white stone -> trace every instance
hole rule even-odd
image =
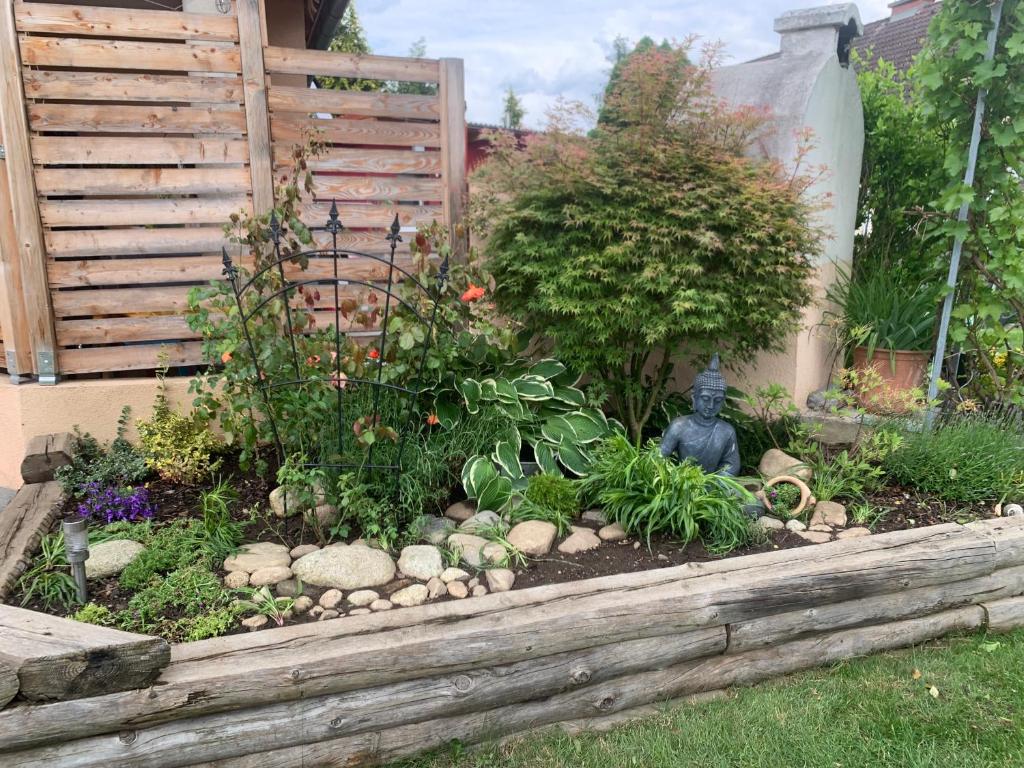
[[[268,617],[262,614],[257,614],[257,615],[246,618],[241,621],[242,625],[251,631],[255,631],[268,623]]]
[[[324,621],[332,619],[338,618],[340,615],[339,611],[331,609],[327,609],[322,612],[318,617],[318,621]]]
[[[507,535],[507,542],[528,557],[538,557],[549,553],[557,535],[557,527],[548,521],[530,520],[515,525]]]
[[[442,555],[439,549],[434,545],[407,545],[401,552],[398,562],[398,567],[401,572],[409,577],[425,581],[438,576],[444,571],[444,564]]]
[[[316,618],[326,610],[320,605],[315,605],[309,609],[309,617]]]
[[[279,518],[290,517],[308,510],[298,501],[297,494],[293,493],[286,494],[284,487],[280,486],[271,491],[269,498],[269,503],[274,514]],[[325,503],[326,496],[322,488],[318,486],[315,490],[315,505],[321,505]]]
[[[373,611],[386,611],[392,609],[393,605],[388,599],[379,599],[372,602],[368,607]]]
[[[475,502],[467,500],[458,502],[449,506],[445,512],[445,516],[457,522],[463,522],[473,516],[476,511],[476,506]]]
[[[304,556],[292,563],[292,570],[304,583],[347,590],[353,590],[385,584],[392,580],[395,574],[395,565],[391,558],[383,551],[369,548],[336,544]]]
[[[758,471],[766,480],[785,475],[791,475],[806,481],[810,480],[812,476],[812,470],[806,466],[798,459],[793,457],[778,449],[773,448],[768,450],[763,456],[758,466]]]
[[[450,582],[469,578],[469,573],[462,569],[454,567],[449,567],[444,570],[440,576],[441,581],[446,584]]]
[[[780,520],[774,517],[768,516],[762,516],[757,519],[756,524],[761,528],[765,530],[781,530],[785,528],[785,524]]]
[[[465,582],[459,581],[452,581],[447,584],[448,593],[453,597],[457,599],[462,599],[467,597],[469,593],[469,589]]]
[[[515,581],[515,576],[514,572],[508,569],[491,569],[485,572],[487,585],[491,592],[506,592],[512,589]]]
[[[334,609],[341,603],[344,598],[343,593],[337,589],[329,589],[321,595],[319,601],[320,606],[326,609]]]
[[[478,585],[472,589],[472,597],[480,597],[488,594],[488,590],[486,586],[482,585]]]
[[[376,591],[370,590],[359,590],[349,594],[348,601],[351,605],[358,607],[364,607],[369,605],[379,599],[379,595]]]
[[[496,542],[489,542],[483,546],[481,553],[484,563],[497,564],[502,564],[508,560],[508,553],[506,549],[503,545]]]
[[[224,586],[230,589],[241,589],[249,584],[249,574],[243,571],[230,571],[224,578]]]
[[[595,508],[584,512],[581,519],[586,522],[590,522],[602,526],[609,524],[604,510]]]
[[[288,547],[281,545],[263,542],[263,543],[246,544],[239,548],[239,552],[226,558],[223,565],[225,571],[242,571],[249,573],[265,568],[284,566],[289,566],[291,562]]]
[[[249,580],[251,586],[258,587],[268,585],[273,585],[291,579],[293,574],[290,568],[286,566],[274,566],[260,569],[251,573]]]
[[[365,615],[371,614],[372,612],[369,608],[363,607],[355,608],[348,612],[350,616]]]
[[[598,531],[598,535],[601,540],[609,542],[614,542],[621,541],[627,538],[627,534],[622,525],[616,522],[603,527]]]
[[[799,520],[794,518],[786,522],[785,528],[790,531],[799,533],[800,532],[806,531],[807,527],[803,522]]]
[[[488,510],[483,510],[475,514],[461,523],[458,530],[467,533],[473,533],[483,530],[495,528],[500,528],[504,530],[507,526],[502,519],[496,512]]]
[[[558,551],[564,554],[575,554],[591,550],[597,548],[601,545],[601,540],[591,529],[580,527],[573,527],[573,533],[562,542],[558,547]]]
[[[838,533],[836,537],[837,539],[841,540],[853,538],[857,538],[871,535],[871,531],[865,527],[853,527]]]
[[[303,556],[319,550],[319,546],[315,544],[306,544],[297,546],[290,550],[289,554],[292,559],[297,559]]]
[[[309,611],[314,605],[313,600],[307,596],[299,596],[294,600],[292,608],[293,612],[297,615],[303,614]]]
[[[815,505],[814,516],[820,517],[823,524],[833,527],[845,527],[847,524],[847,514],[845,506],[839,503],[831,501],[820,501]]]
[[[427,587],[422,584],[414,584],[394,592],[390,597],[390,602],[396,605],[404,607],[410,607],[423,604],[429,598],[429,591]]]
[[[434,545],[442,544],[453,531],[454,527],[454,522],[448,518],[437,517],[429,515],[423,515],[417,521],[417,528],[421,540]]]
[[[810,542],[817,544],[825,543],[831,541],[832,537],[830,533],[814,531],[808,531],[804,532],[798,532],[798,536]]]
[[[833,531],[832,527],[824,524],[817,525],[812,525],[808,527],[808,530],[812,532],[817,532],[832,533]]]
[[[89,556],[85,563],[86,577],[90,579],[105,578],[119,573],[146,549],[140,542],[128,539],[113,539],[89,546]]]
[[[463,562],[474,568],[479,568],[483,562],[483,548],[489,543],[486,539],[472,534],[460,533],[455,533],[448,536],[447,543],[450,549],[459,553]]]
[[[428,595],[428,599],[435,599],[447,594],[447,588],[444,582],[439,578],[432,578],[427,583]]]

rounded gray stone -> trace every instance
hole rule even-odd
[[[425,581],[439,576],[445,569],[443,558],[439,549],[435,546],[427,544],[428,545],[411,545],[403,548],[398,561],[398,569],[407,576]]]
[[[145,547],[141,543],[127,539],[114,539],[89,546],[89,556],[85,563],[86,577],[90,579],[106,578],[118,574],[144,551]]]
[[[304,556],[292,564],[292,572],[305,583],[325,587],[331,587],[344,590],[354,590],[386,584],[394,578],[396,570],[395,564],[387,553],[366,547],[335,544]]]

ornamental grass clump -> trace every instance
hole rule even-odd
[[[653,441],[641,449],[621,434],[603,441],[596,451],[593,469],[581,482],[580,495],[603,507],[608,519],[620,523],[629,534],[648,540],[655,534],[668,535],[687,543],[699,538],[710,552],[724,554],[750,541],[751,524],[740,506],[746,501],[753,501],[751,494],[734,478],[705,472],[698,466],[689,462],[679,463],[661,456],[658,446]]]

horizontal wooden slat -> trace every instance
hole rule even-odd
[[[26,70],[24,74],[25,92],[27,98],[85,101],[115,101],[240,103],[243,99],[241,78],[138,74],[134,73]]]
[[[336,148],[328,147],[320,156],[308,158],[307,166],[314,171],[325,172],[378,173],[387,174],[439,174],[441,170],[441,153],[404,150]],[[291,152],[279,146],[274,153],[277,166],[290,167],[293,161]]]
[[[47,254],[58,259],[97,256],[197,253],[216,252],[229,244],[221,227],[170,227],[154,229],[139,228],[49,231],[45,233]]]
[[[143,195],[176,194],[246,194],[249,190],[250,183],[248,168],[201,168],[179,169],[144,168],[140,169],[53,169],[45,168],[37,170],[36,177],[37,192],[43,195]]]
[[[58,321],[56,325],[58,344],[64,346],[87,344],[102,344],[173,339],[194,340],[199,336],[190,329],[184,317],[177,315],[163,316],[104,318]]]
[[[441,206],[396,205],[364,203],[338,203],[339,220],[347,228],[386,228],[390,226],[397,212],[401,226],[416,226],[442,220],[444,211]],[[309,225],[320,226],[328,220],[331,202],[305,204],[303,211],[303,221]]]
[[[440,119],[440,99],[436,96],[427,96],[306,88],[283,86],[271,86],[268,92],[268,101],[271,110],[277,112],[285,111],[307,113],[327,113],[339,115],[355,115],[381,117],[423,119]]]
[[[34,162],[43,165],[158,165],[243,163],[248,161],[247,142],[243,139],[147,137],[103,137],[89,136],[73,137],[51,136],[33,136],[31,142]]]
[[[30,128],[37,131],[86,132],[112,133],[116,132],[137,133],[149,132],[209,134],[245,134],[245,115],[241,109],[225,109],[201,107],[128,106],[66,104],[30,104],[28,110]]]
[[[313,75],[414,82],[437,82],[439,78],[439,64],[438,60],[370,55],[357,55],[314,50],[306,50],[271,46],[264,49],[264,60],[267,72],[281,74]]]
[[[117,40],[34,37],[22,37],[20,43],[23,64],[31,66],[55,66],[88,69],[132,69],[152,71],[205,72],[240,73],[240,56],[237,48],[217,45],[191,45],[171,43],[137,42]]]
[[[212,254],[198,256],[180,256],[164,258],[138,258],[79,260],[60,260],[48,262],[48,273],[51,286],[55,288],[73,288],[87,286],[131,285],[154,283],[193,282],[204,282],[221,279],[222,267],[220,255]],[[121,309],[120,312],[139,311],[150,311],[131,307]],[[105,312],[117,312],[117,306],[106,306]]]
[[[170,286],[64,291],[56,291],[52,293],[55,316],[59,318],[91,315],[166,312],[182,313],[188,307],[187,296],[191,286],[185,285]]]
[[[322,175],[316,174],[315,179],[315,192],[317,199],[328,200],[335,198],[342,200],[434,201],[440,201],[443,197],[443,187],[441,179],[406,177],[347,177]]]
[[[227,223],[231,215],[243,210],[251,213],[251,203],[248,198],[242,196],[227,198],[196,198],[128,200],[97,199],[81,200],[41,200],[40,213],[44,225],[54,227],[79,226],[113,226],[187,224],[220,224]]]
[[[17,29],[22,32],[115,37],[165,39],[238,41],[237,19],[229,16],[148,10],[91,7],[80,5],[62,5],[33,2],[20,2],[15,4],[15,17]]]
[[[181,343],[147,344],[77,349],[61,349],[58,353],[59,367],[62,373],[93,373],[124,370],[141,370],[156,369],[165,363],[170,366],[195,365],[203,363],[201,342],[185,342]]]
[[[307,117],[297,113],[281,113],[271,116],[272,139],[279,145],[284,144],[287,151],[293,144],[305,142],[305,133],[312,130],[323,142],[343,144],[439,148],[441,143],[439,124],[378,120],[320,119]]]

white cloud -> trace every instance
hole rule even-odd
[[[743,61],[778,49],[778,37],[772,30],[773,19],[785,11],[815,4],[776,0],[718,0],[650,0],[628,3],[605,0],[523,0],[515,4],[490,0],[354,0],[374,53],[404,55],[413,41],[425,37],[428,57],[461,57],[465,62],[468,119],[475,122],[499,122],[504,92],[509,85],[517,91],[527,110],[526,124],[541,125],[545,111],[559,95],[591,104],[603,87],[610,64],[606,58],[614,39],[620,35],[634,41],[645,35],[679,40],[693,33],[708,41],[722,41],[730,61]],[[887,0],[863,0],[859,5],[864,22],[888,16]]]

